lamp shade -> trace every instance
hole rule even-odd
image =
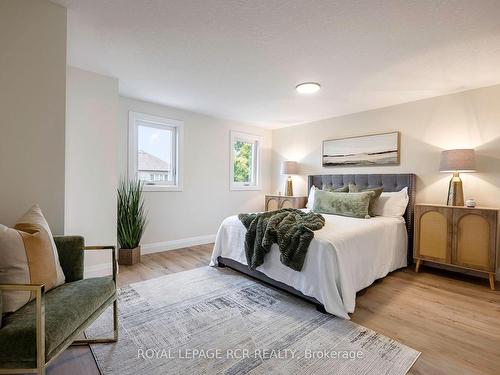
[[[440,172],[452,172],[456,171],[460,172],[473,172],[476,170],[475,161],[475,153],[474,149],[455,149],[451,150],[446,150],[441,153]]]
[[[296,161],[282,161],[281,166],[281,174],[287,175],[296,174],[298,173],[298,165]]]

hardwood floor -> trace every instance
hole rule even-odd
[[[399,341],[423,353],[409,372],[412,374],[500,374],[500,293],[490,290],[486,280],[464,276],[445,271],[422,267],[420,273],[416,273],[411,270],[396,271],[358,294],[356,310],[352,317],[353,321]]]
[[[353,321],[399,341],[423,353],[409,372],[411,374],[500,374],[500,292],[490,291],[487,281],[445,271],[432,269],[424,266],[418,274],[409,269],[394,272],[358,294],[356,310],[352,317]],[[189,248],[142,256],[141,264],[130,266],[120,266],[120,272],[118,276],[118,287],[132,283],[207,265],[212,251],[212,245],[202,245]],[[91,353],[87,347],[71,347],[49,368],[48,375],[68,374],[76,375],[99,374]]]
[[[188,270],[209,265],[213,244],[206,244],[177,250],[173,250],[165,252],[149,254],[141,257],[141,263],[133,266],[125,266],[121,265],[119,268],[118,281],[118,288],[129,284],[154,278],[169,274]]]

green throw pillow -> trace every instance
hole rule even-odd
[[[348,193],[338,192],[330,192],[319,190],[315,192],[313,211],[317,213],[331,214],[359,218],[370,218],[369,211],[368,211],[371,199],[375,193],[373,192]]]
[[[326,185],[324,183],[321,190],[323,190],[329,192],[349,192],[349,186],[345,186],[338,188],[332,188],[334,187],[330,185]]]
[[[369,215],[371,216],[375,216],[374,209],[375,204],[378,199],[383,191],[383,187],[377,188],[360,188],[360,187],[352,183],[348,185],[349,193],[367,192],[371,192],[370,191],[375,193],[371,199],[370,201],[369,210]]]

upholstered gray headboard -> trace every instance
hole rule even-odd
[[[308,192],[313,185],[321,189],[323,185],[332,186],[335,188],[345,186],[351,183],[367,188],[383,187],[383,191],[388,192],[392,192],[399,191],[405,187],[408,187],[409,203],[404,216],[406,223],[408,234],[408,264],[413,264],[413,240],[414,210],[416,190],[416,174],[333,174],[331,175],[312,175],[308,176]]]

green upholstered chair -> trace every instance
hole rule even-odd
[[[116,265],[115,246],[97,246],[85,247],[83,236],[58,236],[54,238],[57,247],[60,263],[65,275],[66,283],[45,293],[44,285],[24,284],[0,284],[0,290],[12,290],[31,291],[36,298],[15,312],[3,316],[0,332],[0,374],[29,373],[45,374],[45,370],[52,361],[70,345],[80,344],[116,342],[118,337],[117,305],[116,294]],[[111,250],[112,255],[113,273],[112,277],[83,278],[85,250]],[[113,322],[114,336],[110,338],[76,340],[79,335],[111,304],[113,305]]]

